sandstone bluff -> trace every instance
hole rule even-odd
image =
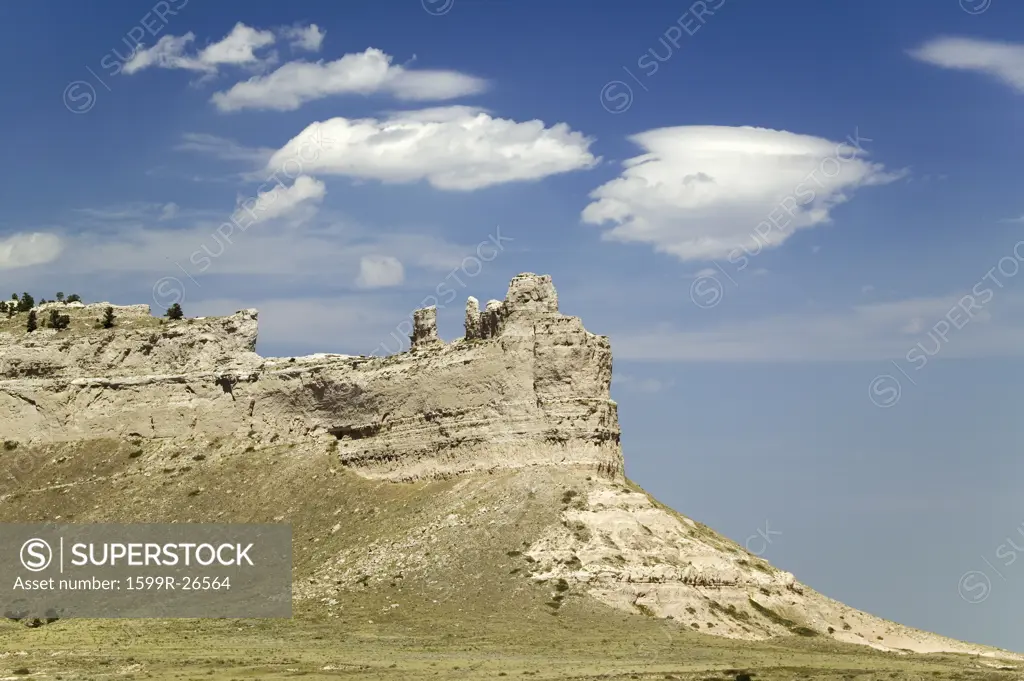
[[[1013,654],[956,641],[882,620],[826,598],[730,540],[658,503],[625,477],[616,404],[611,398],[612,354],[608,338],[588,332],[578,318],[561,314],[550,277],[524,273],[514,278],[503,301],[467,301],[464,337],[447,343],[438,338],[434,308],[415,311],[410,350],[387,358],[325,354],[294,358],[264,358],[256,354],[257,311],[245,309],[230,316],[164,322],[151,317],[148,306],[117,307],[118,328],[73,333],[42,329],[32,333],[0,332],[0,440],[7,441],[6,474],[15,484],[0,485],[0,519],[42,519],[58,494],[79,520],[98,517],[106,489],[132,488],[131,500],[148,519],[190,519],[198,488],[191,490],[183,507],[171,505],[172,490],[225,474],[227,454],[194,456],[196,464],[180,465],[179,453],[225,447],[235,462],[287,447],[288,474],[294,478],[317,456],[330,456],[330,476],[307,483],[326,496],[337,469],[391,488],[444,480],[446,491],[404,512],[409,499],[392,507],[395,519],[380,528],[387,536],[331,540],[314,537],[297,550],[295,598],[327,609],[343,607],[345,596],[396,573],[429,592],[479,569],[480,563],[455,565],[474,552],[505,556],[498,528],[518,527],[521,549],[506,552],[526,567],[503,571],[504,588],[515,594],[524,580],[555,585],[554,609],[566,590],[640,616],[670,618],[682,626],[730,638],[762,639],[780,636],[821,636],[891,651],[960,652],[1006,657]],[[117,467],[71,451],[93,442],[130,443],[132,468],[118,458]],[[341,508],[324,518],[289,499],[290,511],[311,528],[323,522],[337,538],[346,534]],[[250,474],[253,494],[271,498],[273,481],[260,469]],[[245,481],[228,478],[227,500],[212,517],[224,519]],[[75,456],[85,463],[76,475],[60,472],[59,466]],[[96,316],[102,305],[70,309],[78,320]],[[258,511],[238,511],[232,519],[252,522]],[[345,512],[365,517],[365,505]]]

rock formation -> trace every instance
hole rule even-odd
[[[441,342],[437,334],[437,329],[436,306],[431,306],[427,308],[416,310],[413,316],[413,331],[410,338],[410,348],[417,348]]]
[[[340,464],[358,473],[350,478],[412,482],[405,490],[450,488],[411,513],[397,491],[393,514],[377,535],[326,548],[296,581],[296,599],[336,603],[341,590],[364,590],[367,578],[420,580],[432,589],[466,575],[478,580],[483,562],[453,569],[465,550],[438,551],[439,545],[491,550],[506,559],[520,555],[525,565],[493,577],[557,585],[558,593],[571,589],[625,611],[664,618],[714,635],[751,639],[779,636],[824,636],[883,649],[994,655],[995,651],[904,627],[858,611],[824,597],[737,544],[657,503],[624,477],[616,403],[610,397],[612,358],[608,338],[587,332],[578,318],[562,315],[550,277],[525,274],[513,278],[504,301],[491,300],[481,312],[475,297],[466,302],[465,337],[446,344],[437,337],[435,308],[415,312],[410,351],[385,358],[323,354],[297,358],[263,358],[255,353],[258,312],[246,309],[227,317],[168,321],[152,318],[147,307],[115,308],[119,326],[108,330],[93,327],[102,306],[61,307],[77,317],[71,331],[0,331],[0,437],[6,450],[31,455],[22,471],[10,455],[0,462],[0,480],[30,477],[35,487],[6,491],[0,484],[0,502],[46,505],[57,494],[69,508],[102,509],[90,500],[131,488],[151,491],[130,496],[134,508],[154,510],[143,501],[168,494],[191,479],[189,497],[219,474],[233,504],[240,484],[252,481],[252,493],[262,495],[289,475],[302,489],[334,484],[302,478],[302,468],[331,456],[330,481]],[[285,449],[290,463],[272,471],[257,466],[240,479],[223,468]],[[210,466],[202,471],[172,463],[184,450]],[[286,511],[311,521],[328,522],[300,501]],[[116,465],[139,464],[107,479],[96,473],[97,466]],[[66,479],[68,458],[81,464],[84,477]],[[520,532],[513,547],[497,536],[500,527]],[[95,440],[98,460],[73,454]],[[182,508],[169,502],[158,509],[176,519]],[[107,453],[130,445],[137,460]],[[348,510],[366,515],[368,502]]]
[[[256,354],[257,311],[244,310],[227,317],[149,323],[75,336],[44,330],[30,335],[0,334],[0,439],[40,442],[134,435],[149,438],[248,437],[256,443],[337,440],[340,462],[368,476],[397,480],[444,476],[472,470],[544,465],[583,466],[614,476],[623,475],[616,406],[610,398],[611,354],[608,338],[587,332],[578,318],[560,315],[550,278],[525,273],[514,278],[504,302],[492,301],[481,315],[480,334],[446,344],[437,338],[435,308],[415,312],[411,352],[385,357],[321,355],[299,358],[263,358]]]

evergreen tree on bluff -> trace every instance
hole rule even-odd
[[[70,317],[67,315],[62,315],[55,309],[50,311],[49,320],[49,326],[57,330],[68,329],[70,322]]]
[[[30,310],[29,313],[26,326],[26,331],[30,333],[35,331],[37,328],[37,318],[35,310]]]

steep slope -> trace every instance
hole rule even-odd
[[[496,621],[532,621],[573,607],[596,613],[618,611],[670,621],[677,631],[738,639],[854,643],[885,650],[1011,655],[882,621],[826,598],[711,530],[660,505],[624,477],[615,402],[610,399],[611,353],[607,339],[587,332],[578,319],[561,315],[550,278],[527,274],[514,278],[504,301],[490,301],[482,312],[473,298],[467,306],[466,337],[446,345],[437,339],[432,309],[415,313],[412,351],[385,358],[320,355],[306,358],[264,359],[254,353],[257,314],[248,310],[223,318],[161,323],[143,314],[126,314],[123,329],[92,330],[87,307],[72,332],[0,333],[0,480],[0,521],[71,521],[288,522],[294,525],[296,610],[317,617],[346,618],[356,609],[373,619],[459,617],[485,610]]]

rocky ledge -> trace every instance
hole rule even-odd
[[[467,471],[549,465],[585,467],[614,478],[623,473],[616,405],[609,397],[612,363],[609,339],[587,332],[579,318],[561,315],[551,277],[523,273],[514,278],[503,301],[490,301],[482,312],[474,297],[467,302],[465,337],[446,344],[437,337],[435,309],[416,311],[410,351],[386,357],[319,355],[297,358],[264,358],[255,353],[258,311],[245,309],[227,317],[191,319],[77,333],[40,330],[32,334],[0,333],[0,439],[34,443],[116,437],[208,440],[217,437],[249,438],[255,445],[288,442],[325,444],[336,451],[340,462],[370,477],[399,480],[447,476]]]

